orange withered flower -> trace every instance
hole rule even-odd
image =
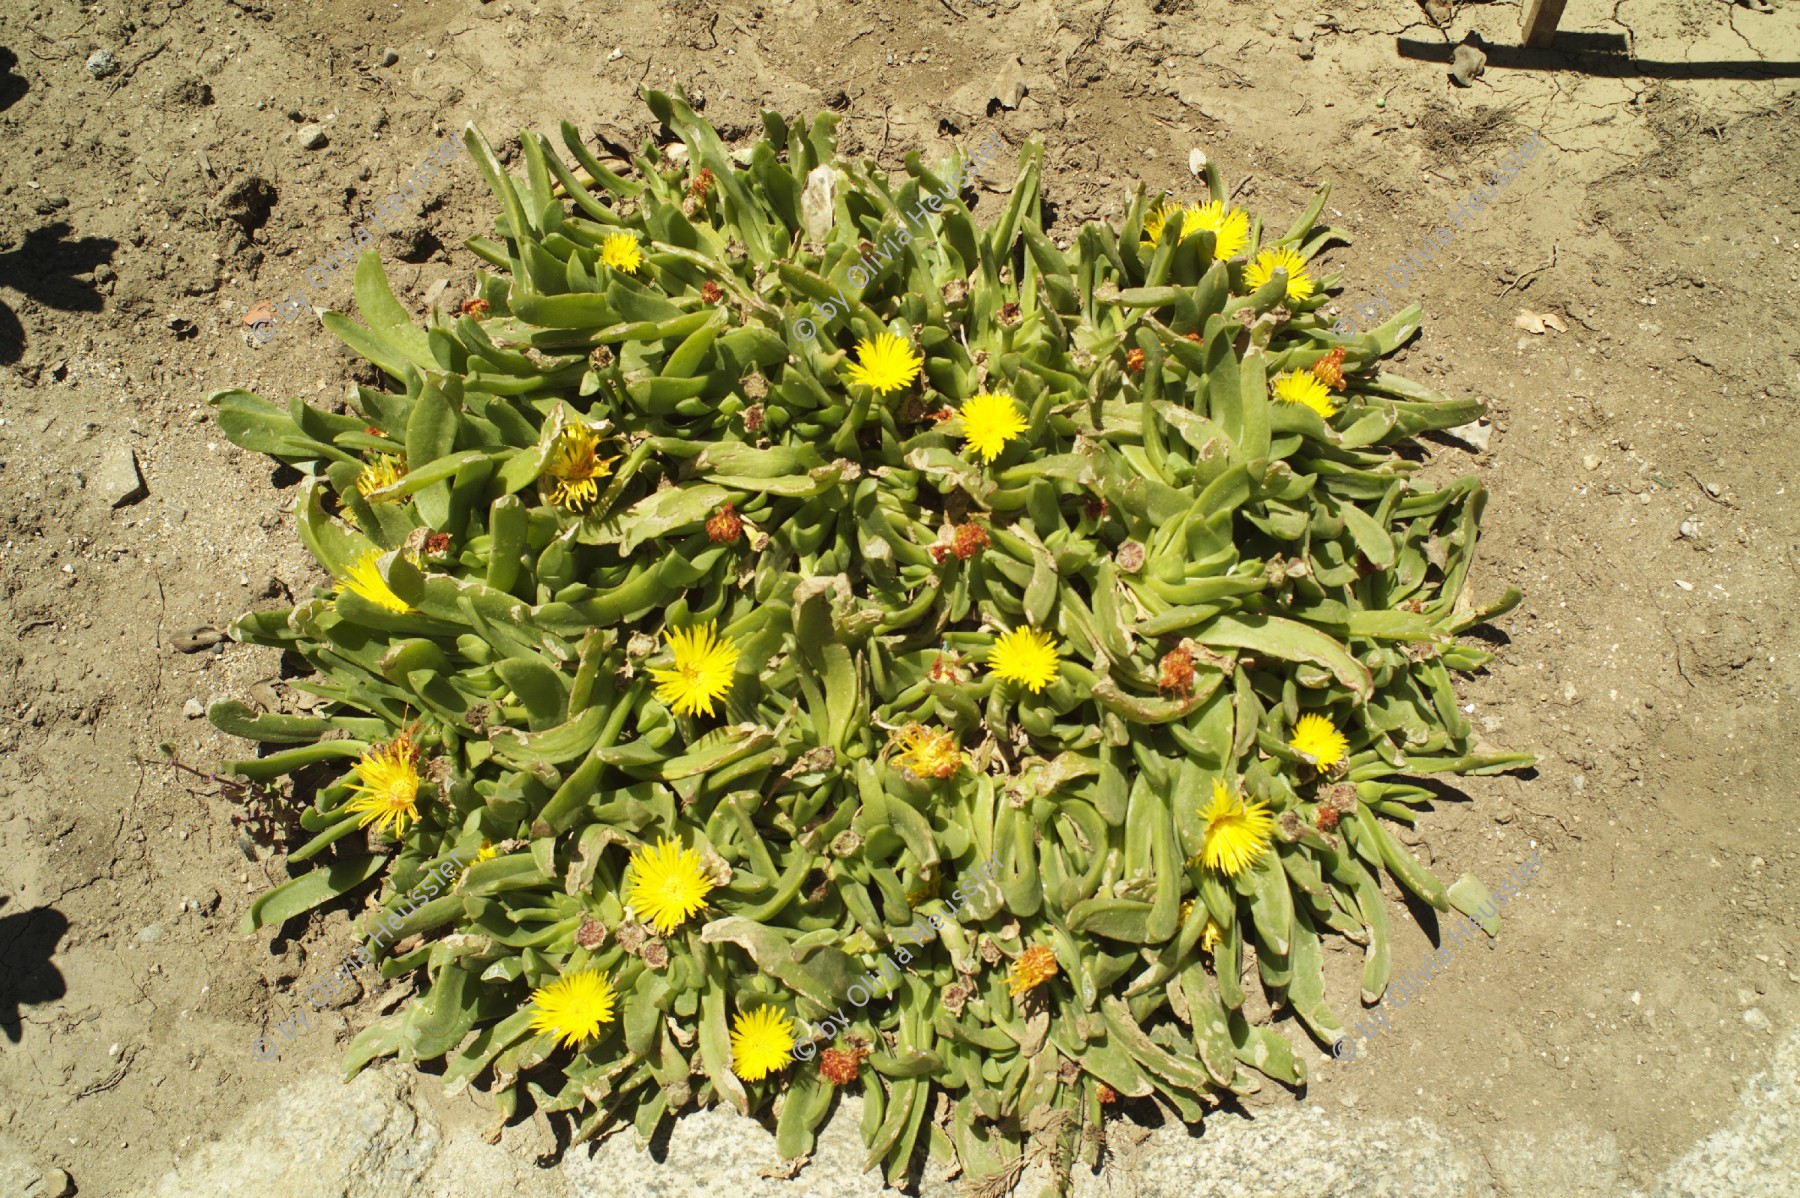
[[[1044,945],[1035,945],[1026,949],[1014,963],[1010,972],[1009,991],[1015,996],[1026,992],[1055,976],[1059,968],[1052,949]]]
[[[1330,832],[1337,827],[1340,815],[1337,809],[1328,805],[1322,805],[1318,808],[1315,818],[1315,826],[1322,832]]]
[[[713,280],[707,280],[702,283],[701,294],[702,301],[708,304],[715,304],[719,302],[723,294],[722,289]]]
[[[1164,655],[1160,663],[1159,690],[1165,692],[1176,692],[1184,700],[1191,697],[1194,677],[1193,656],[1186,647],[1178,647]]]
[[[491,306],[488,300],[477,297],[473,297],[461,303],[458,314],[470,316],[477,319],[485,317],[489,311]]]
[[[1127,352],[1125,365],[1128,371],[1134,374],[1141,374],[1145,365],[1145,352],[1140,348],[1132,348]]]
[[[1315,377],[1333,390],[1342,391],[1345,387],[1342,365],[1346,355],[1344,347],[1339,346],[1324,358],[1313,364],[1311,370]]]
[[[726,502],[705,522],[705,530],[712,543],[723,544],[734,543],[740,536],[742,528],[742,521],[735,511],[732,502]]]
[[[852,1051],[833,1048],[828,1048],[821,1053],[819,1059],[820,1075],[833,1085],[841,1086],[849,1084],[857,1079],[860,1064],[857,1054]]]
[[[970,521],[957,527],[953,535],[951,550],[958,559],[967,561],[990,544],[989,535],[980,524]]]

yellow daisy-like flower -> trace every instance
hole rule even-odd
[[[712,621],[703,626],[664,633],[674,656],[673,668],[653,668],[648,672],[657,683],[656,698],[680,714],[712,716],[715,701],[723,698],[731,689],[740,648],[727,639],[715,637]]]
[[[1277,269],[1285,269],[1287,273],[1286,299],[1290,301],[1302,301],[1313,295],[1317,285],[1306,272],[1304,261],[1296,251],[1286,246],[1263,248],[1245,270],[1245,282],[1252,290],[1259,289],[1269,281]]]
[[[1056,976],[1059,969],[1053,950],[1046,945],[1034,945],[1024,951],[1011,967],[1009,979],[1009,990],[1012,995],[1017,996]]]
[[[375,459],[364,466],[355,479],[355,485],[365,500],[379,489],[395,484],[405,475],[407,470],[404,458],[393,454],[381,453]]]
[[[1018,682],[1034,693],[1041,692],[1057,678],[1060,662],[1054,639],[1049,633],[1026,627],[1006,631],[997,640],[985,659],[989,669],[1003,680]]]
[[[594,431],[581,424],[569,424],[558,433],[545,466],[543,479],[549,501],[560,508],[580,512],[596,501],[600,494],[599,481],[610,474],[609,466],[617,457],[600,458],[597,453],[598,439]]]
[[[1246,805],[1241,798],[1230,793],[1222,782],[1214,781],[1212,802],[1200,813],[1206,824],[1204,845],[1199,856],[1206,867],[1234,877],[1268,850],[1274,821],[1266,805],[1259,801]]]
[[[1288,745],[1297,752],[1311,756],[1320,770],[1326,770],[1342,761],[1348,756],[1349,744],[1346,736],[1335,727],[1328,717],[1313,712],[1299,717]]]
[[[630,858],[631,880],[627,893],[627,902],[640,919],[648,919],[660,934],[666,935],[706,906],[706,897],[716,884],[704,868],[702,857],[695,849],[685,849],[676,841],[662,837],[655,848],[642,847]]]
[[[614,1021],[615,991],[609,979],[599,971],[584,970],[566,975],[532,993],[531,1000],[536,1009],[530,1024],[532,1032],[550,1032],[565,1045],[581,1046],[599,1037],[602,1025]]]
[[[1024,432],[1027,426],[1026,418],[1011,395],[1003,392],[990,394],[984,390],[964,403],[960,411],[965,445],[979,455],[985,463],[991,463],[1003,450],[1006,444]]]
[[[421,778],[416,766],[417,748],[408,736],[402,734],[384,746],[376,747],[359,758],[355,768],[359,779],[353,788],[353,796],[345,805],[346,812],[360,813],[359,827],[375,826],[378,834],[391,828],[394,838],[401,839],[409,821],[418,821],[417,796]]]
[[[345,591],[355,594],[375,605],[393,613],[406,613],[413,610],[409,604],[394,593],[380,572],[378,562],[382,552],[372,548],[355,559],[340,582],[340,594]]]
[[[733,1073],[745,1081],[757,1081],[790,1064],[795,1043],[793,1022],[783,1013],[772,1006],[764,1005],[749,1013],[740,1012],[736,1017],[730,1037]]]
[[[638,239],[634,234],[621,232],[607,235],[602,242],[600,260],[608,267],[628,273],[634,273],[640,268],[643,259]]]
[[[869,386],[879,394],[884,395],[910,385],[918,375],[923,361],[909,342],[891,333],[883,333],[873,340],[861,339],[856,347],[857,361],[847,368],[850,382]]]
[[[1206,921],[1201,937],[1201,946],[1202,950],[1209,953],[1213,951],[1222,940],[1223,934],[1222,928],[1209,916]]]
[[[1328,419],[1336,414],[1337,408],[1325,383],[1309,370],[1294,372],[1283,372],[1277,376],[1272,385],[1274,396],[1279,401],[1306,406],[1314,411],[1323,419]]]
[[[1190,236],[1203,231],[1215,233],[1214,259],[1220,261],[1225,261],[1242,252],[1248,240],[1249,232],[1248,214],[1242,209],[1227,209],[1223,201],[1213,201],[1203,205],[1197,204],[1188,208],[1184,215],[1183,236]]]
[[[1178,238],[1192,231],[1187,228],[1185,216],[1180,205],[1172,201],[1164,201],[1148,212],[1144,219],[1142,230],[1142,242],[1147,247],[1152,247],[1161,239],[1164,229],[1172,220],[1177,224],[1176,234]]]
[[[960,749],[953,733],[944,729],[932,729],[917,723],[908,723],[899,729],[893,740],[904,750],[893,758],[893,762],[922,779],[929,778],[946,779],[955,774],[965,761],[965,756]]]

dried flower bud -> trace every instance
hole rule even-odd
[[[1145,352],[1140,348],[1134,348],[1127,351],[1125,366],[1127,370],[1134,374],[1141,374],[1144,368],[1146,359]]]
[[[607,930],[604,925],[595,920],[590,916],[584,915],[575,937],[577,945],[589,951],[596,951],[604,945],[607,935]]]
[[[764,426],[765,418],[765,411],[762,405],[758,403],[751,406],[743,411],[743,421],[746,432],[752,434],[760,432]]]
[[[861,846],[863,842],[861,835],[853,830],[848,829],[836,836],[831,843],[830,848],[832,855],[840,858],[847,857],[855,853]]]
[[[728,501],[722,505],[718,511],[705,522],[705,529],[710,541],[716,544],[733,544],[739,539],[742,529],[742,520],[735,512],[733,504]]]
[[[707,280],[702,284],[701,297],[706,304],[717,304],[723,296],[723,290],[713,280]]]
[[[1298,816],[1292,811],[1283,811],[1278,818],[1278,824],[1281,838],[1290,843],[1298,841],[1303,833],[1304,826]]]
[[[940,993],[940,1000],[947,1011],[954,1017],[960,1017],[967,1002],[975,992],[975,987],[970,983],[960,978],[946,987]]]
[[[1315,817],[1315,825],[1320,832],[1329,832],[1334,831],[1340,821],[1340,813],[1333,807],[1321,804],[1317,809]]]
[[[610,366],[613,360],[613,355],[610,347],[602,345],[593,349],[589,356],[590,365],[597,371]]]
[[[628,954],[637,955],[650,938],[650,934],[646,926],[635,922],[626,922],[617,929],[617,942]]]
[[[1145,546],[1135,541],[1125,541],[1115,553],[1115,562],[1121,571],[1128,574],[1134,574],[1141,570],[1145,562],[1146,554]]]
[[[442,555],[449,550],[452,538],[448,533],[438,532],[430,534],[426,539],[424,548],[427,554],[434,556]]]
[[[983,935],[978,942],[977,951],[982,960],[989,965],[997,964],[1003,957],[1003,951],[991,936]]]
[[[969,288],[965,279],[953,279],[941,288],[942,295],[946,306],[953,308],[963,303],[968,298]]]
[[[1017,325],[1020,321],[1020,306],[1014,302],[1004,302],[1000,310],[999,321],[1003,326],[1012,327]]]
[[[1358,799],[1356,786],[1352,783],[1341,782],[1328,787],[1323,794],[1323,801],[1342,814],[1353,813],[1357,808]]]
[[[647,967],[653,971],[660,971],[667,967],[669,956],[669,952],[666,943],[659,939],[649,941],[642,947],[641,956]]]

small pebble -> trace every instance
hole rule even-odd
[[[191,719],[202,718],[205,714],[205,708],[197,698],[190,698],[184,703],[183,712],[185,717]]]
[[[309,124],[302,127],[298,132],[298,139],[301,146],[306,149],[313,150],[322,148],[329,143],[323,128],[317,124]]]
[[[138,934],[140,942],[148,944],[160,939],[163,934],[163,928],[158,924],[152,924],[142,928]]]
[[[1743,1014],[1744,1023],[1756,1030],[1768,1030],[1770,1026],[1770,1019],[1758,1008],[1752,1007],[1745,1010]]]
[[[398,52],[391,48],[387,48],[383,50],[380,61],[380,65],[385,67],[394,65],[398,60]]]
[[[98,49],[86,60],[85,67],[89,74],[96,80],[102,79],[117,73],[121,69],[116,57],[109,49]]]
[[[1685,591],[1693,591],[1694,587],[1692,583],[1679,579],[1675,579],[1674,582],[1677,587]]]

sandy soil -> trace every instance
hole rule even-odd
[[[323,916],[292,941],[234,934],[247,900],[286,873],[267,830],[208,779],[169,767],[159,741],[200,772],[244,751],[194,715],[220,696],[292,705],[276,654],[226,643],[184,653],[182,637],[320,581],[289,529],[296,477],[224,442],[201,400],[220,386],[337,403],[358,365],[313,321],[256,344],[241,319],[258,300],[278,301],[349,227],[349,212],[408,172],[435,139],[472,119],[493,140],[565,119],[630,144],[653,131],[634,89],[684,83],[729,138],[754,128],[758,110],[843,110],[843,150],[896,168],[907,150],[1040,137],[1061,226],[1118,214],[1136,184],[1191,194],[1190,148],[1218,157],[1243,199],[1280,225],[1329,177],[1345,312],[1369,294],[1509,146],[1537,132],[1548,148],[1404,290],[1427,310],[1405,371],[1493,405],[1487,451],[1435,445],[1433,470],[1480,473],[1492,491],[1477,589],[1523,585],[1527,602],[1492,631],[1500,657],[1461,690],[1491,740],[1542,755],[1535,776],[1474,780],[1419,821],[1419,839],[1441,875],[1499,878],[1538,846],[1546,866],[1491,951],[1459,959],[1354,1063],[1320,1060],[1303,1101],[1475,1122],[1495,1138],[1578,1125],[1617,1143],[1628,1176],[1643,1180],[1716,1126],[1800,1012],[1800,930],[1796,924],[1796,607],[1800,370],[1800,3],[1766,14],[1712,0],[1570,0],[1563,53],[1516,51],[1517,5],[1460,3],[1444,31],[1412,0],[1347,0],[1326,12],[1199,0],[954,0],[773,4],[276,0],[16,0],[0,16],[0,769],[0,1145],[101,1195],[127,1191],[228,1132],[234,1113],[338,1050],[384,1001],[364,995],[267,1063],[250,1046],[349,945],[346,911]],[[474,261],[461,239],[491,230],[489,198],[465,157],[381,247],[390,276],[418,310],[465,294]],[[1467,90],[1446,78],[1451,47],[1473,29],[1490,44],[1487,71]],[[1429,950],[1425,934],[1405,919],[1396,972]]]

